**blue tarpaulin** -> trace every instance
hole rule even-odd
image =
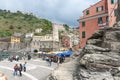
[[[74,53],[71,51],[65,51],[67,52],[63,53],[63,55],[68,56],[72,55]]]
[[[57,57],[61,57],[65,55],[61,54],[63,53],[59,53],[58,52]]]
[[[58,57],[69,56],[73,54],[73,52],[71,51],[67,51],[63,52],[57,54]]]

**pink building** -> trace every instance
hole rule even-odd
[[[61,42],[63,47],[68,48],[70,48],[70,37],[69,37],[65,35],[66,36],[62,36]]]
[[[80,47],[83,48],[86,44],[87,39],[92,36],[93,33],[97,30],[104,27],[108,26],[108,4],[107,0],[102,0],[96,3],[97,4],[92,5],[88,8],[83,11],[83,16],[80,17],[79,22],[80,26],[79,24],[79,30],[80,34],[79,32],[80,36]]]
[[[79,28],[80,26],[79,30],[80,34],[79,32],[80,36],[80,47],[83,48],[86,44],[87,39],[92,36],[92,35],[95,31],[105,27],[112,27],[116,22],[117,11],[118,3],[117,5],[117,0],[102,0],[96,3],[97,4],[92,5],[88,8],[83,11],[83,16],[80,17],[79,22],[80,23]]]
[[[112,27],[116,22],[117,10],[117,5],[118,7],[117,2],[117,0],[108,0],[108,9],[109,21],[109,27]]]

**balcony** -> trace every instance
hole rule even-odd
[[[106,23],[98,23],[99,28],[100,27],[104,27],[108,26],[108,22],[104,22]]]

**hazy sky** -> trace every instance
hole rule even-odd
[[[63,24],[61,23],[68,24],[70,26],[78,26],[77,18],[78,20],[81,15],[82,17],[82,11],[87,8],[91,5],[101,0],[0,0],[0,9],[5,9],[13,11],[17,11],[18,10],[23,12],[32,13],[37,16],[43,18],[47,19],[55,23],[56,23]]]

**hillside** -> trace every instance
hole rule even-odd
[[[38,18],[31,13],[32,14],[23,13],[19,11],[18,11],[15,13],[5,10],[0,10],[0,37],[5,37],[10,36],[15,32],[21,33],[34,32],[36,28],[42,28],[42,34],[39,35],[45,35],[47,33],[51,33],[52,31],[52,23],[49,21],[45,19]]]

